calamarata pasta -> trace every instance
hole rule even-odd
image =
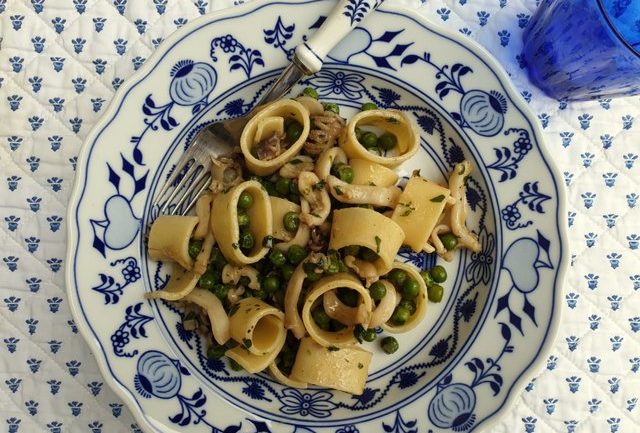
[[[363,392],[375,346],[369,344],[378,339],[381,351],[390,354],[397,350],[400,342],[393,336],[414,330],[428,313],[428,304],[443,299],[446,270],[441,266],[421,270],[395,259],[402,245],[416,252],[434,252],[449,261],[457,248],[479,251],[478,237],[466,226],[467,209],[465,180],[473,168],[467,160],[455,166],[445,184],[426,179],[417,173],[401,180],[395,169],[418,151],[420,137],[415,123],[399,110],[379,109],[369,102],[350,120],[341,117],[338,105],[320,102],[314,89],[308,88],[298,98],[281,100],[260,108],[244,128],[238,148],[243,157],[215,159],[212,164],[212,181],[208,191],[199,198],[193,216],[159,216],[151,227],[148,244],[150,258],[175,263],[169,280],[163,289],[145,294],[149,298],[182,303],[184,329],[204,332],[209,341],[208,358],[226,357],[232,369],[243,369],[251,373],[266,371],[285,386],[303,388],[313,385],[327,387],[358,395]]]

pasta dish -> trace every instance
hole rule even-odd
[[[463,248],[479,251],[478,237],[465,226],[467,207],[464,181],[473,169],[467,160],[455,166],[444,185],[421,177],[419,172],[401,180],[395,169],[418,152],[420,137],[414,122],[402,112],[365,103],[360,112],[347,121],[336,104],[319,102],[316,90],[308,88],[297,98],[276,101],[259,109],[243,129],[237,154],[212,160],[212,180],[207,192],[198,198],[193,216],[160,216],[152,223],[147,248],[151,259],[176,263],[164,289],[145,294],[149,298],[180,302],[184,308],[183,325],[186,330],[202,332],[210,341],[207,357],[227,357],[232,368],[254,373],[266,371],[285,386],[304,388],[313,384],[358,395],[363,392],[373,352],[366,349],[376,340],[385,354],[397,352],[399,344],[394,336],[414,329],[426,317],[428,302],[441,302],[446,271],[441,265],[425,271],[395,260],[400,247],[406,246],[417,252],[433,252],[450,261],[456,249]]]

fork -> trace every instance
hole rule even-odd
[[[171,174],[154,200],[153,208],[160,207],[159,214],[184,215],[192,208],[199,196],[209,185],[211,178],[210,170],[212,159],[232,155],[239,152],[239,136],[243,128],[258,107],[281,98],[303,77],[314,74],[321,69],[324,57],[371,12],[378,8],[385,0],[340,0],[317,31],[305,41],[296,47],[292,60],[252,110],[243,117],[213,123],[202,130],[196,135],[192,143],[178,161]]]

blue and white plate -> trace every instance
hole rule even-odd
[[[401,169],[406,176],[419,167],[423,175],[441,181],[456,162],[469,158],[476,168],[468,180],[469,225],[478,235],[483,249],[478,253],[463,251],[447,268],[449,275],[442,303],[430,304],[423,326],[399,337],[400,350],[392,356],[384,355],[373,343],[374,359],[365,391],[360,397],[320,388],[301,390],[284,387],[267,376],[233,371],[225,360],[207,360],[203,337],[181,328],[181,311],[169,303],[145,301],[143,293],[160,288],[169,278],[163,266],[146,258],[144,230],[152,216],[151,200],[196,131],[214,120],[246,114],[289,60],[294,47],[316,29],[336,2],[332,0],[254,2],[193,21],[166,40],[143,68],[120,89],[101,122],[97,124],[83,148],[72,202],[69,208],[67,282],[74,317],[97,358],[106,380],[129,406],[146,432],[224,433],[364,433],[469,432],[486,426],[508,407],[551,344],[559,319],[561,284],[567,260],[563,192],[555,169],[542,145],[537,123],[512,87],[505,73],[486,51],[466,39],[430,25],[414,12],[382,6],[332,52],[322,71],[301,84],[315,86],[323,100],[339,103],[344,114],[350,117],[364,101],[402,110],[414,117],[422,131],[422,152]],[[400,258],[424,269],[436,262],[435,256],[401,251]],[[352,0],[344,19],[359,21],[360,0]]]

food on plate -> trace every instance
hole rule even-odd
[[[348,120],[341,118],[338,105],[322,103],[312,96],[318,94],[309,90],[298,98],[277,101],[260,109],[243,129],[240,145],[241,155],[213,160],[210,190],[198,199],[194,216],[159,216],[153,223],[148,242],[150,258],[176,263],[165,288],[146,294],[150,298],[182,302],[185,311],[182,325],[187,330],[200,330],[210,337],[209,358],[228,357],[232,366],[253,373],[267,371],[283,385],[302,388],[316,384],[358,395],[363,392],[372,355],[366,344],[377,340],[379,332],[400,335],[417,327],[426,315],[428,303],[442,301],[447,270],[441,266],[422,271],[407,263],[395,261],[399,250],[404,244],[416,252],[433,252],[450,261],[456,249],[463,248],[479,251],[477,236],[466,227],[467,208],[464,179],[472,172],[468,161],[457,164],[444,185],[415,174],[402,180],[393,169],[416,154],[420,139],[414,122],[402,112],[365,104],[362,111]],[[390,335],[380,338],[380,349],[387,354],[399,349],[399,338]]]

